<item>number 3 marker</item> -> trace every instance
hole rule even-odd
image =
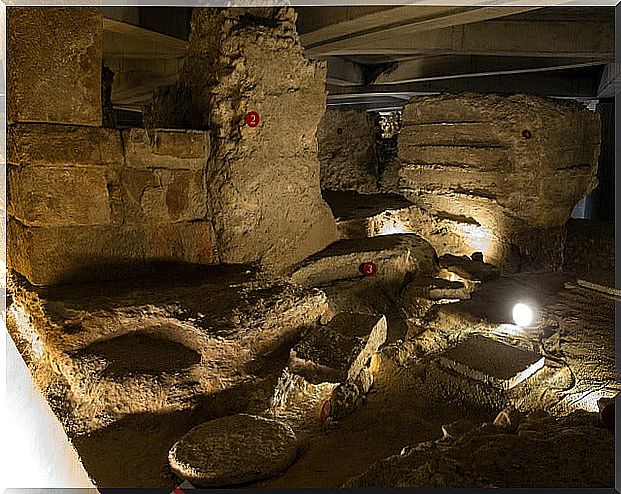
[[[249,127],[253,128],[258,126],[260,121],[260,117],[258,113],[254,111],[252,111],[247,114],[245,119],[246,123]]]

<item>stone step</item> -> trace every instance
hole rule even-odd
[[[394,284],[400,287],[407,272],[422,276],[429,276],[436,272],[437,268],[435,251],[429,243],[415,234],[393,234],[366,238],[346,239],[340,240],[332,244],[293,267],[288,274],[291,282],[305,286],[314,286],[331,281],[342,279],[350,279],[364,276],[360,269],[363,263],[374,262],[377,268],[376,277],[389,284]]]
[[[386,340],[387,332],[387,322],[385,316],[342,312],[334,316],[327,325],[311,329],[291,351],[290,359],[288,365],[290,372],[301,376],[311,383],[316,384],[327,382],[338,383],[351,382],[357,378],[371,357]]]

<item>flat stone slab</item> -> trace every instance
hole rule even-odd
[[[427,298],[431,300],[453,299],[466,300],[470,298],[470,293],[463,283],[456,281],[450,281],[442,278],[424,277],[420,277],[412,280],[404,289],[404,297],[417,297]]]
[[[483,336],[475,335],[462,342],[442,355],[439,360],[442,365],[470,378],[491,383],[495,387],[507,390],[518,385],[544,366],[545,358],[537,353],[510,346]]]
[[[340,383],[355,379],[359,374],[370,357],[376,352],[386,339],[387,333],[387,322],[385,316],[341,312],[335,316],[327,325],[312,329],[291,351],[289,363],[289,370],[293,373],[300,375],[313,384],[327,382]]]
[[[428,276],[437,270],[435,251],[431,245],[422,238],[414,234],[393,234],[366,238],[346,239],[337,241],[293,267],[290,273],[290,281],[303,286],[313,286],[335,280],[362,277],[360,270],[361,263],[372,262],[377,265],[377,271],[376,278],[389,282],[402,283],[405,273],[409,272],[423,276]]]
[[[266,478],[284,471],[295,459],[297,452],[297,442],[295,434],[291,428],[282,422],[253,415],[241,414],[220,418],[204,423],[190,430],[170,449],[168,459],[174,473],[195,485],[205,487],[236,485]]]
[[[457,256],[450,254],[445,254],[439,258],[440,267],[444,268],[460,277],[473,282],[490,280],[501,275],[499,269],[492,265],[481,261],[476,261],[464,256]]]

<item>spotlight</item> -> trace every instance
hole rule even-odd
[[[514,307],[512,313],[513,319],[516,325],[521,327],[525,327],[529,326],[532,322],[533,318],[533,312],[529,306],[523,303],[517,303]]]

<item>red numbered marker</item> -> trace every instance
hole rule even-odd
[[[260,121],[260,117],[258,113],[254,111],[252,111],[247,114],[245,119],[246,123],[249,127],[253,128],[258,126]]]
[[[377,265],[373,262],[364,262],[360,267],[360,271],[366,276],[375,276],[377,273]]]

